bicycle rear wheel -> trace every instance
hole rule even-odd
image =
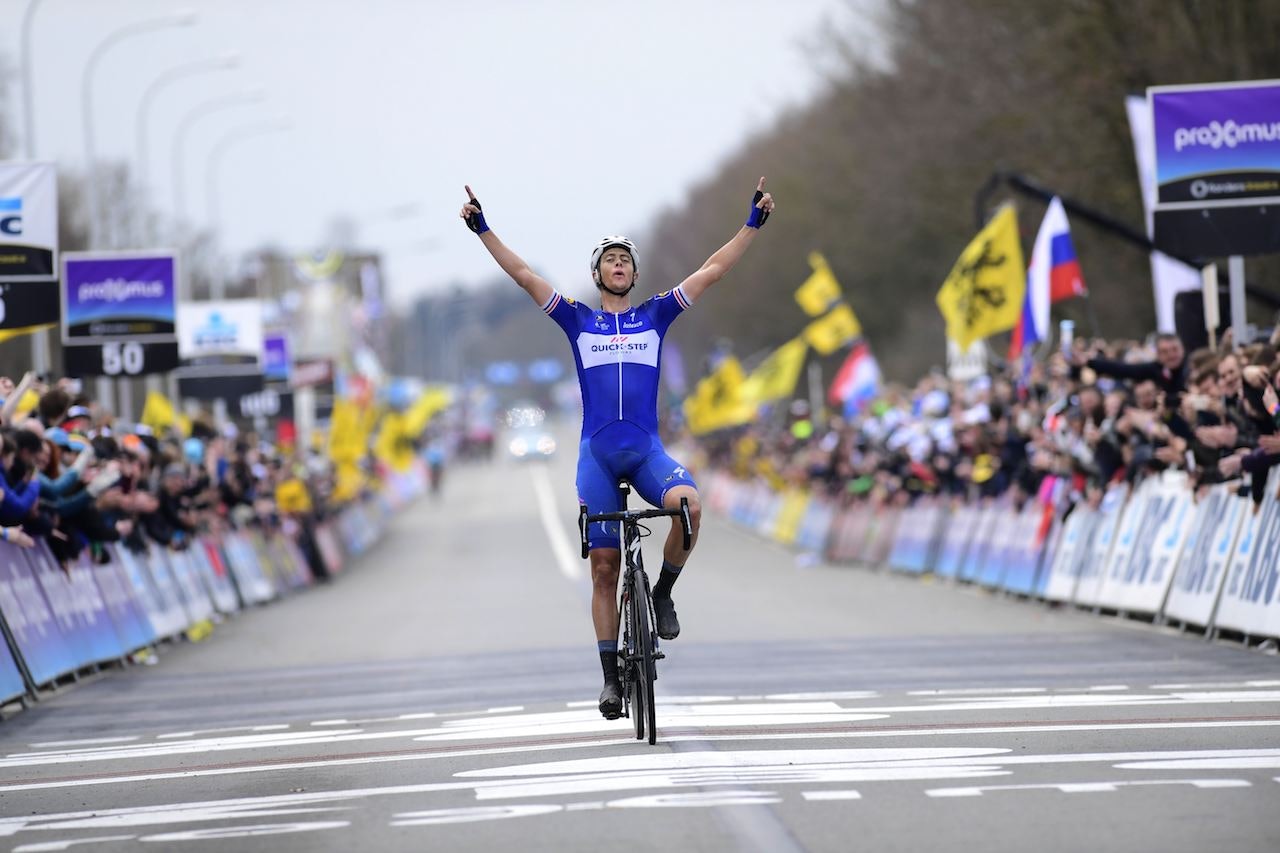
[[[638,653],[637,657],[638,669],[636,673],[638,688],[637,692],[643,696],[643,708],[637,710],[637,739],[643,738],[642,726],[647,725],[649,745],[656,745],[656,710],[654,694],[654,684],[656,676],[656,665],[651,616],[650,594],[647,579],[642,569],[637,568],[634,579],[632,599],[635,612],[634,622]],[[641,717],[645,717],[645,724],[640,721]]]

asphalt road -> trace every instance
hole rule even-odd
[[[698,552],[675,591],[684,631],[659,669],[659,745],[636,742],[627,721],[604,722],[594,709],[600,675],[589,618],[585,564],[575,559],[573,461],[569,453],[546,465],[500,463],[452,470],[443,501],[423,500],[396,519],[385,541],[331,585],[235,617],[203,642],[166,649],[158,665],[98,676],[0,724],[0,850],[439,850],[1081,851],[1280,850],[1280,663],[1275,657],[1164,630],[853,567],[798,565],[791,553],[708,517]]]

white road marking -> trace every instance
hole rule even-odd
[[[804,693],[793,693],[771,694],[762,698],[772,701],[813,701],[829,700],[833,701],[848,700],[862,700],[879,698],[880,694],[875,691],[842,691],[844,692]]]
[[[1280,687],[1280,680],[1252,680],[1254,681],[1209,683],[1187,683],[1151,685],[1149,689],[1156,690],[1193,690],[1216,689],[1272,687]]]
[[[518,706],[505,706],[488,708],[484,713],[491,714],[502,714],[517,713],[524,710],[524,706],[516,705]]]
[[[558,566],[562,574],[570,581],[578,581],[584,578],[580,556],[580,549],[576,554],[572,547],[557,514],[556,505],[547,472],[540,466],[534,466],[530,471],[541,519]]]
[[[124,743],[136,741],[141,737],[137,735],[125,736],[54,741],[31,743],[30,747],[36,749],[73,747]]]
[[[392,722],[436,718],[437,712],[422,712],[397,715],[389,717],[371,718],[355,720],[339,719],[316,721],[311,722],[310,726],[353,725],[363,725],[375,723]]]
[[[1251,787],[1250,781],[1238,779],[1191,779],[1187,780],[1124,780],[1082,783],[1078,782],[993,786],[928,789],[925,793],[928,797],[942,798],[978,797],[990,792],[1044,790],[1054,790],[1064,793],[1113,793],[1124,787],[1186,785],[1202,789]]]
[[[220,728],[161,734],[157,736],[157,740],[174,739],[189,739],[211,734],[224,734],[244,731],[253,732],[276,731],[286,730],[290,728],[290,724],[266,724],[268,725],[245,726]]]
[[[350,766],[445,759],[449,758],[587,749],[632,744],[635,738],[627,732],[573,743],[485,746],[422,754],[408,754],[284,762],[223,768],[163,771],[109,777],[105,776],[63,780],[0,784],[0,792],[68,788],[231,775],[299,770],[313,770],[325,767]],[[723,741],[727,742],[965,736],[988,734],[1082,732],[1178,729],[1280,727],[1280,722],[1269,720],[1231,720],[1146,723],[1011,725],[941,729],[902,729],[847,731],[722,734],[707,732],[687,734],[662,734],[665,743]],[[0,823],[0,837],[4,834]]]
[[[1047,693],[1049,689],[1041,687],[1013,687],[1009,688],[968,688],[921,690],[908,691],[906,695],[915,696],[959,696],[970,695],[983,696],[1005,694],[1034,694]]]
[[[563,807],[559,805],[549,804],[545,805],[521,805],[455,808],[412,812],[396,815],[390,825],[395,827],[418,826],[464,823],[515,818],[547,814],[561,811]]]
[[[747,790],[737,791],[728,790],[685,793],[667,794],[628,798],[611,801],[607,804],[609,808],[699,808],[744,805],[769,805],[781,803],[783,799],[773,792]]]
[[[269,836],[336,829],[351,826],[349,821],[318,822],[222,827],[194,830],[145,836],[138,840],[146,842],[168,843],[172,842],[227,839]]]
[[[1224,770],[1247,769],[1269,769],[1280,768],[1280,753],[1269,755],[1260,755],[1214,756],[1198,758],[1187,758],[1171,760],[1150,760],[1116,765],[1118,769],[1147,770]]]
[[[858,790],[844,790],[808,791],[802,792],[802,797],[807,801],[837,801],[858,800],[862,799],[862,795]]]
[[[92,844],[103,842],[121,841],[135,839],[136,835],[117,835],[113,836],[102,836],[71,840],[62,840],[20,845],[14,849],[12,853],[46,853],[46,851],[64,851],[75,845]]]
[[[1014,755],[1010,749],[988,747],[770,750],[627,755],[482,769],[457,774],[458,781],[339,790],[0,818],[0,838],[26,831],[115,829],[260,817],[292,816],[346,810],[369,798],[471,790],[478,800],[592,792],[714,786],[785,785],[864,781],[940,780],[1010,775],[1009,766],[1028,765],[1111,763],[1136,760],[1280,755],[1280,750],[1210,750],[1122,753],[1057,754],[1030,756]],[[526,807],[506,805],[491,809],[453,809],[400,813],[396,820],[415,821],[404,825],[457,821],[482,814],[528,814]],[[973,796],[963,792],[1031,789],[1024,785],[940,788],[935,796]],[[1241,780],[1194,779],[1190,780],[1157,780],[1162,784],[1190,784],[1200,787],[1242,787]],[[1061,783],[1071,785],[1128,785],[1138,780],[1121,780],[1115,783]],[[543,805],[541,814],[563,808]],[[511,753],[503,748],[489,754]]]

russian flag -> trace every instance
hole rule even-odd
[[[1066,213],[1059,197],[1055,196],[1050,203],[1036,237],[1027,274],[1027,283],[1023,309],[1018,325],[1014,330],[1009,351],[1010,360],[1017,358],[1026,350],[1049,337],[1050,305],[1064,300],[1087,294],[1070,232]]]
[[[880,390],[881,374],[876,360],[865,342],[860,342],[855,345],[837,373],[829,389],[828,398],[833,406],[840,406],[846,416],[851,416],[859,412],[875,399]]]

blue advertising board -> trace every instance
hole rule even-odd
[[[20,672],[7,643],[0,640],[0,702],[5,702],[21,695],[25,692],[25,686]]]
[[[176,342],[176,259],[172,252],[124,252],[120,253],[63,253],[63,343],[98,343],[122,339],[143,343]]]
[[[1212,84],[1152,87],[1148,90],[1154,133],[1157,198],[1154,210],[1155,241],[1158,247],[1173,254],[1242,255],[1278,251],[1276,203],[1280,201],[1280,80],[1265,80]]]
[[[15,546],[0,542],[0,609],[4,614],[17,648],[33,679],[38,684],[44,684],[64,673],[76,669],[76,658],[59,625],[24,552]]]

